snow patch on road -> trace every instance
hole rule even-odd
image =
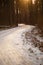
[[[31,32],[31,30],[35,27],[33,26],[32,26],[28,25],[30,26],[26,25],[24,26],[23,24],[23,26],[15,28],[10,29],[5,31],[0,31],[0,65],[39,65],[43,65],[43,54],[38,48],[31,45],[32,43],[30,38],[28,42],[27,42],[25,38],[25,34],[28,30],[30,34]],[[31,34],[29,37],[31,38]],[[3,61],[4,61],[4,62],[3,63]],[[3,64],[1,64],[1,63],[2,63]],[[9,64],[7,64],[7,63],[8,63]]]

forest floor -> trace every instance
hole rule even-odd
[[[41,34],[41,30],[38,28],[34,26],[28,25],[17,25],[19,26],[14,28],[3,30],[0,31],[0,65],[43,65],[43,35]]]

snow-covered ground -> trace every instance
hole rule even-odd
[[[20,24],[18,27],[6,30],[0,31],[0,65],[43,65],[43,52],[40,51],[39,48],[32,45],[33,42],[31,42],[31,38],[29,40],[28,38],[28,42],[25,37],[26,32],[32,33],[31,32],[34,27],[35,26],[25,25],[21,26],[23,25],[20,26]],[[31,37],[31,36],[30,34],[29,37]],[[36,37],[37,37],[37,36],[36,35]],[[39,37],[38,38],[39,40]]]

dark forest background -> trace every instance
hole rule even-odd
[[[35,3],[33,5],[32,0],[29,1],[31,2],[26,5],[24,5],[24,4],[19,1],[21,0],[0,0],[0,26],[4,26],[2,25],[7,26],[14,26],[18,24],[19,23],[23,23],[31,25],[38,25],[43,31],[43,0],[35,0]],[[24,0],[22,0],[22,1],[23,1]]]

